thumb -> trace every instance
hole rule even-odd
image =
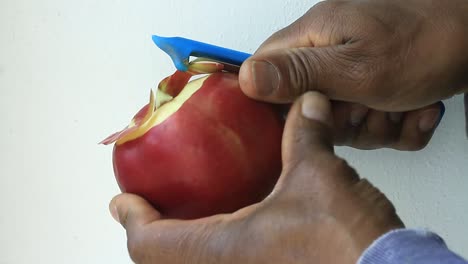
[[[326,156],[333,156],[333,141],[332,128],[333,122],[332,107],[330,101],[323,95],[317,92],[308,92],[295,102],[291,108],[287,118],[283,137],[282,150],[283,163],[286,168],[290,165],[294,166],[313,157]]]
[[[111,200],[109,207],[112,217],[117,221],[127,230],[137,228],[145,225],[160,219],[161,217],[160,213],[149,204],[146,200],[139,196],[132,194],[127,193],[123,193],[118,195]]]
[[[253,98],[274,103],[287,103],[293,101],[307,91],[318,91],[335,100],[351,101],[357,95],[354,88],[362,84],[363,75],[359,71],[366,61],[365,56],[356,54],[358,49],[351,49],[347,44],[338,46],[316,47],[308,47],[270,50],[253,55],[241,67],[239,77],[240,84],[244,93]],[[359,58],[358,62],[355,58]]]
[[[283,168],[283,173],[278,186],[293,185],[289,190],[296,193],[300,190],[306,190],[309,192],[318,188],[326,189],[338,185],[347,185],[358,180],[357,174],[341,159],[334,154],[333,139],[333,116],[331,103],[327,97],[317,92],[307,92],[293,104],[287,118],[283,138],[282,148]]]

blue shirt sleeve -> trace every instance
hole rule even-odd
[[[372,243],[366,250],[360,258],[357,264],[468,264],[468,262],[453,252],[448,249],[444,241],[440,237],[435,234],[425,230],[409,229],[398,229],[390,232],[382,236]]]

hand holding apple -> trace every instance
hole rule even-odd
[[[122,191],[139,195],[145,198],[166,218],[197,218],[220,213],[228,213],[262,200],[272,189],[281,171],[280,152],[281,136],[283,123],[275,106],[249,99],[241,92],[236,74],[220,73],[222,69],[219,63],[201,61],[190,64],[190,71],[186,73],[178,71],[161,82],[155,95],[151,94],[150,103],[142,108],[135,116],[129,126],[104,140],[104,144],[115,143],[113,158],[115,175]],[[384,147],[391,147],[397,149],[419,149],[426,145],[433,133],[433,127],[422,133],[417,126],[417,120],[426,115],[438,115],[442,105],[435,104],[418,110],[396,115],[398,119],[392,118],[392,114],[370,109],[358,104],[339,102],[332,102],[334,119],[334,143],[338,145],[347,145],[358,148],[369,149]],[[200,78],[189,82],[192,76],[203,73],[211,73],[206,77]]]
[[[190,264],[225,263],[354,263],[374,239],[390,230],[403,226],[392,205],[382,193],[365,180],[359,178],[355,171],[333,153],[333,116],[330,102],[323,96],[317,93],[309,92],[297,101],[292,107],[288,117],[283,135],[282,150],[282,173],[277,185],[271,194],[261,202],[247,207],[230,214],[223,214],[195,220],[163,220],[158,212],[145,200],[138,196],[130,194],[122,194],[115,197],[110,204],[111,213],[123,226],[127,232],[130,255],[135,262],[140,264],[153,263]]]

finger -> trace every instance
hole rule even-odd
[[[199,263],[206,263],[205,260],[215,259],[226,253],[230,245],[227,238],[238,232],[228,232],[234,226],[227,224],[223,215],[218,215],[202,219],[186,221],[182,220],[163,220],[160,214],[146,200],[139,196],[132,194],[125,193],[116,196],[112,200],[109,207],[112,215],[126,230],[128,240],[127,245],[131,259],[136,263],[193,263],[193,258],[199,258]]]
[[[372,62],[370,54],[361,54],[360,50],[352,45],[346,45],[315,48],[307,47],[275,50],[262,53],[253,56],[242,65],[239,77],[241,88],[245,94],[255,99],[277,103],[286,103],[291,102],[307,91],[318,91],[335,100],[349,101],[353,102],[358,100],[362,102],[366,100],[359,92],[359,88],[368,86],[366,79],[372,77],[373,70],[367,68]],[[346,89],[337,89],[337,87],[346,87]]]
[[[402,150],[418,150],[424,148],[431,138],[434,130],[443,114],[444,110],[443,104],[439,103],[420,109],[414,111],[403,113],[389,113],[375,110],[371,110],[364,106],[342,102],[334,102],[333,107],[335,124],[334,128],[335,140],[335,145],[344,145],[361,149],[374,149],[387,147]],[[422,125],[418,124],[422,121]]]
[[[414,151],[422,149],[426,146],[433,135],[435,130],[441,122],[445,112],[445,105],[441,102],[416,110],[412,111],[406,113],[402,126],[400,137],[389,147],[399,150],[410,150]]]
[[[176,264],[181,263],[224,263],[223,257],[229,258],[233,246],[232,241],[236,241],[236,235],[239,233],[234,224],[228,224],[223,215],[216,215],[207,218],[203,218],[195,220],[161,220],[155,221],[140,228],[127,231],[128,242],[127,243],[130,256],[137,263],[172,263]],[[220,260],[215,262],[212,260]]]
[[[399,137],[401,129],[401,114],[397,113],[390,115],[389,113],[370,109],[362,105],[339,102],[334,104],[335,130],[335,145],[344,145],[362,149],[374,149],[386,147],[395,142]]]
[[[119,222],[125,229],[129,230],[136,229],[160,219],[161,217],[160,213],[149,204],[146,200],[139,196],[132,194],[124,193],[119,195],[118,195],[111,200],[109,207],[111,213],[115,220]]]
[[[276,191],[283,190],[292,192],[296,195],[301,195],[301,189],[305,192],[312,192],[318,188],[328,189],[336,185],[348,184],[356,180],[357,176],[345,162],[334,155],[333,144],[333,119],[331,105],[330,101],[322,94],[315,92],[308,92],[293,104],[287,118],[283,138],[282,150],[283,164],[283,173],[278,182]]]
[[[292,105],[287,118],[283,137],[282,148],[283,166],[286,167],[290,165],[294,166],[298,163],[309,158],[313,152],[315,156],[323,155],[333,155],[333,146],[331,130],[333,123],[333,119],[330,101],[322,94],[315,92],[308,92],[301,98],[297,102]]]

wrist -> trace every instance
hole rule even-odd
[[[424,263],[429,259],[434,260],[434,263],[442,263],[441,260],[448,260],[445,258],[441,258],[442,255],[448,256],[448,251],[444,242],[439,236],[426,230],[418,229],[398,229],[389,232],[379,238],[371,244],[361,256],[357,264],[363,264],[378,263],[382,264],[399,263]]]

